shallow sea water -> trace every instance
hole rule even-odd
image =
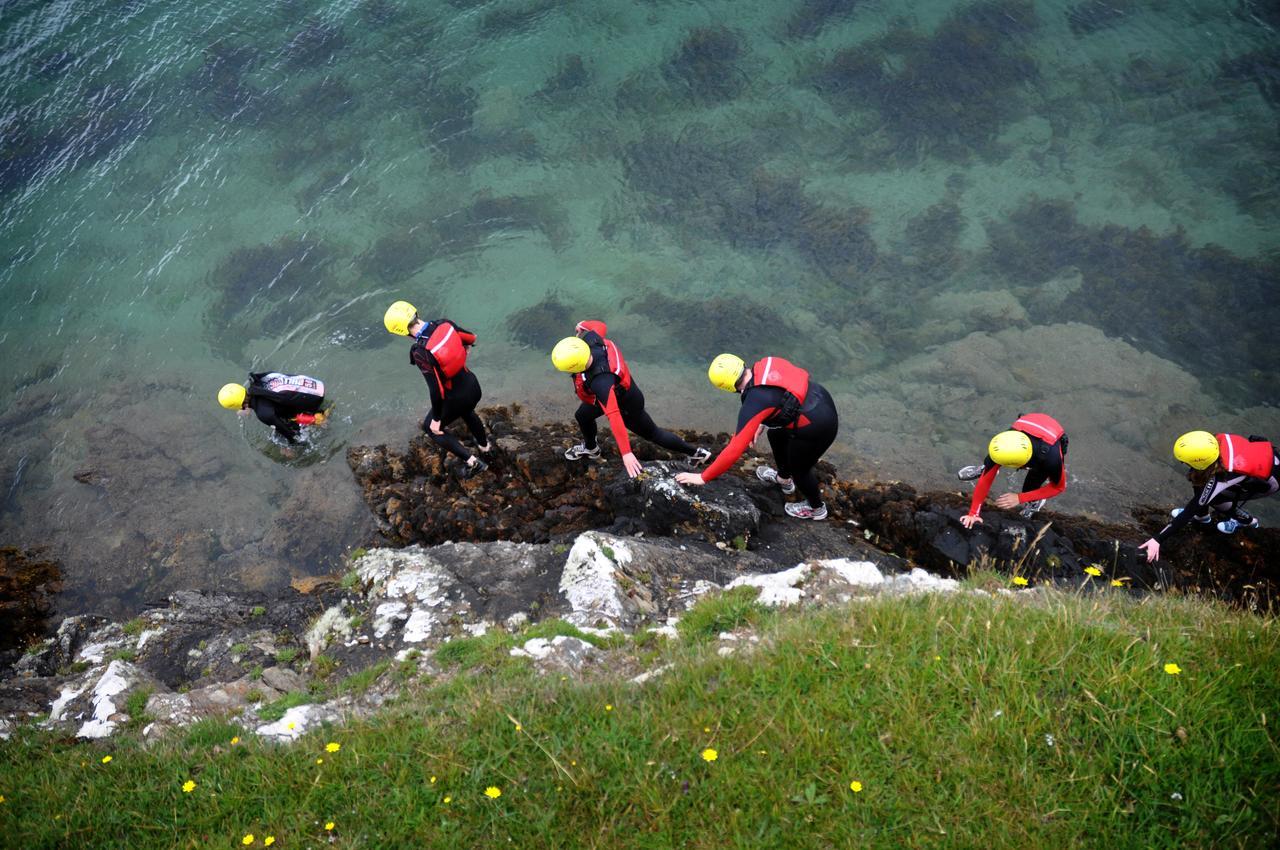
[[[955,467],[979,460],[987,437],[1027,409],[1058,415],[1071,434],[1071,484],[1059,507],[1120,520],[1135,502],[1180,504],[1188,495],[1168,453],[1174,436],[1193,427],[1280,436],[1272,330],[1280,324],[1280,152],[1275,4],[1211,0],[891,3],[886,0],[742,2],[488,0],[324,2],[28,2],[0,5],[0,543],[48,545],[68,566],[67,610],[126,609],[181,586],[275,588],[295,575],[333,570],[364,516],[344,461],[346,445],[411,436],[427,397],[402,343],[380,327],[385,305],[402,297],[481,334],[472,360],[489,402],[523,401],[539,416],[570,416],[575,402],[546,352],[581,317],[604,318],[627,354],[661,424],[729,430],[737,405],[705,382],[705,363],[720,350],[791,357],[836,394],[843,430],[833,456],[844,473],[951,488]],[[216,388],[254,368],[307,372],[327,381],[338,416],[306,460],[283,463],[260,431],[217,408]]]

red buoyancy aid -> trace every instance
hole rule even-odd
[[[1240,435],[1219,433],[1215,435],[1220,451],[1219,460],[1228,471],[1241,473],[1251,476],[1265,479],[1270,477],[1274,462],[1275,452],[1272,443],[1265,441],[1251,441]]]
[[[613,342],[602,337],[602,343],[606,351],[606,363],[593,362],[590,368],[585,372],[573,375],[573,381],[576,394],[585,404],[597,404],[597,398],[588,390],[588,383],[591,378],[603,371],[612,372],[617,378],[619,388],[624,391],[630,388],[632,381],[630,372],[625,360],[616,346]]]
[[[599,335],[603,340],[607,335],[607,326],[604,322],[596,320],[584,320],[576,324],[575,333],[580,333],[585,330],[594,332]]]
[[[445,321],[438,324],[427,339],[425,347],[432,356],[447,385],[451,379],[465,368],[467,353],[466,348],[455,328],[450,322]]]
[[[1051,445],[1058,442],[1065,433],[1064,428],[1053,418],[1045,414],[1037,413],[1021,415],[1013,424],[1010,429],[1018,431],[1039,439]]]
[[[780,357],[766,357],[756,362],[752,368],[753,384],[779,387],[794,396],[802,406],[808,393],[809,381],[809,373]]]

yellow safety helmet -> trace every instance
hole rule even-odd
[[[729,353],[722,353],[712,361],[708,370],[708,377],[712,385],[727,392],[736,392],[738,381],[745,367],[744,359]]]
[[[238,410],[242,408],[246,397],[246,389],[242,384],[228,383],[223,386],[219,391],[217,397],[219,404],[223,407],[229,410]]]
[[[384,325],[389,332],[397,335],[408,336],[410,324],[417,318],[417,310],[413,305],[405,301],[397,301],[388,308],[384,316]]]
[[[553,349],[551,356],[554,367],[562,372],[573,373],[580,373],[586,369],[590,358],[590,348],[585,341],[577,337],[566,337],[558,342]]]
[[[988,447],[988,453],[992,460],[1001,466],[1017,469],[1025,466],[1032,456],[1033,448],[1029,436],[1019,431],[1008,430],[995,435],[991,440]]]
[[[1216,437],[1211,433],[1201,430],[1186,432],[1175,441],[1173,452],[1175,459],[1198,470],[1204,470],[1218,460],[1220,454],[1220,450]]]

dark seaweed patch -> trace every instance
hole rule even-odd
[[[282,52],[287,67],[294,69],[313,68],[328,65],[334,60],[337,54],[347,46],[345,35],[340,27],[319,21],[311,21],[286,44]]]
[[[1129,5],[1121,0],[1087,0],[1069,8],[1065,14],[1072,33],[1078,37],[1087,35],[1116,26],[1122,22],[1130,13]]]
[[[743,53],[741,40],[735,33],[722,26],[698,28],[690,32],[675,54],[663,67],[663,76],[696,103],[711,104],[723,102],[734,98],[746,87],[747,75],[736,65]]]
[[[395,23],[402,17],[402,9],[390,0],[364,0],[359,9],[359,13],[362,19],[369,24],[380,27]]]
[[[551,100],[559,99],[575,95],[579,90],[586,87],[590,84],[592,76],[582,57],[577,54],[572,54],[562,59],[556,71],[548,77],[537,93],[540,97]]]
[[[852,17],[853,13],[863,0],[800,0],[792,14],[788,19],[785,29],[786,37],[794,39],[813,38],[830,23]]]
[[[1020,90],[1024,84],[1037,78],[1039,72],[1031,56],[1019,48],[1023,36],[1038,26],[1033,6],[1025,0],[992,0],[957,10],[930,38],[899,28],[874,41],[838,52],[832,61],[811,71],[810,82],[835,105],[877,110],[892,142],[886,153],[895,162],[914,162],[930,154],[951,161],[965,161],[975,154],[993,160],[1005,154],[995,141],[1004,126],[1026,113]]]
[[[0,194],[5,194],[24,187],[33,178],[54,163],[68,140],[57,133],[42,136],[34,133],[16,115],[8,125],[0,127]]]
[[[514,313],[508,319],[506,324],[515,339],[522,344],[536,350],[549,352],[556,342],[573,333],[574,319],[571,307],[562,302],[557,294],[552,293],[537,303]]]
[[[829,277],[842,280],[877,263],[876,248],[866,226],[869,214],[862,208],[835,209],[810,201],[798,181],[775,174],[754,164],[756,158],[743,145],[715,144],[694,132],[679,139],[657,136],[627,146],[623,169],[630,186],[657,197],[650,205],[651,218],[672,221],[702,237],[720,239],[745,250],[767,250],[780,245],[788,246],[819,267]]]
[[[73,65],[79,58],[76,54],[63,50],[44,54],[35,61],[33,73],[37,78],[47,81],[52,81],[58,79],[64,71]]]
[[[543,18],[555,11],[559,4],[554,0],[541,0],[541,2],[498,9],[488,12],[482,17],[478,31],[482,37],[493,39],[503,38],[526,31],[534,26]]]
[[[1139,97],[1159,97],[1185,88],[1189,69],[1186,63],[1171,61],[1156,62],[1147,57],[1137,56],[1130,60],[1121,76],[1121,86],[1126,94]]]
[[[355,93],[341,78],[328,75],[304,87],[292,101],[291,110],[297,119],[320,122],[348,113],[358,105]]]
[[[491,235],[510,230],[530,230],[542,233],[555,251],[559,251],[569,242],[570,234],[567,216],[560,207],[548,199],[536,196],[495,196],[481,195],[467,207],[434,223],[436,233],[445,245],[455,245],[467,250],[479,245]]]
[[[205,47],[202,65],[190,78],[189,86],[201,100],[207,113],[221,121],[234,121],[251,126],[257,125],[268,115],[275,111],[275,96],[266,96],[244,80],[244,76],[251,70],[258,54],[254,47],[223,40]]]
[[[1231,58],[1220,63],[1222,76],[1229,80],[1256,85],[1263,97],[1274,107],[1280,107],[1280,47],[1272,45]]]
[[[988,225],[991,243],[987,264],[1018,286],[1043,282],[1066,265],[1080,270],[1084,285],[1063,304],[1060,315],[1032,317],[1039,322],[1061,321],[1064,316],[1094,324],[1114,335],[1130,338],[1212,381],[1215,389],[1235,392],[1246,386],[1254,398],[1273,392],[1270,378],[1280,366],[1280,352],[1271,342],[1280,323],[1280,265],[1277,257],[1259,260],[1238,257],[1218,246],[1192,247],[1182,229],[1160,236],[1144,228],[1134,230],[1115,225],[1092,228],[1078,223],[1073,206],[1067,202],[1032,200],[1004,221]]]
[[[327,127],[323,125],[318,129],[308,132],[278,134],[279,139],[273,151],[272,160],[277,174],[286,179],[292,179],[304,171],[320,165],[328,165],[334,168],[345,168],[361,160],[363,153],[358,139],[333,135]]]
[[[221,324],[239,314],[260,312],[264,302],[280,302],[308,289],[315,289],[322,278],[331,259],[330,253],[321,243],[296,237],[284,237],[272,243],[235,249],[219,265],[212,274],[212,284],[221,291],[210,313]]]
[[[778,312],[765,304],[744,299],[719,296],[708,298],[678,298],[662,293],[648,291],[628,305],[632,311],[645,316],[652,322],[660,324],[674,342],[686,351],[690,357],[700,360],[708,360],[723,352],[737,352],[748,358],[751,353],[742,349],[744,345],[761,346],[776,345],[781,338],[796,334],[793,326]]]
[[[411,277],[441,252],[435,233],[428,227],[398,229],[379,238],[371,250],[362,255],[359,260],[360,267],[367,273],[376,276],[385,283],[392,284],[399,283]]]
[[[931,206],[908,222],[905,232],[906,246],[910,254],[916,261],[914,269],[917,275],[929,281],[941,281],[952,275],[963,256],[958,242],[966,224],[958,205],[949,199]]]

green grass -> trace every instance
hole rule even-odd
[[[1273,730],[1280,701],[1280,632],[1276,622],[1171,597],[1137,603],[1122,595],[1058,596],[1025,601],[977,597],[885,598],[838,610],[765,616],[736,595],[706,600],[689,617],[695,634],[752,621],[763,637],[755,651],[720,659],[710,642],[661,642],[658,661],[675,667],[643,688],[607,672],[586,683],[535,674],[530,665],[508,664],[407,686],[404,697],[373,719],[313,734],[290,747],[249,740],[227,746],[235,727],[210,724],[144,746],[134,738],[78,745],[50,733],[23,728],[0,747],[0,829],[26,847],[236,847],[247,832],[289,848],[474,847],[769,848],[926,847],[1040,848],[1273,847],[1280,827],[1280,758]],[[513,636],[495,633],[464,651],[482,657]]]
[[[687,641],[702,642],[714,639],[722,632],[730,631],[742,626],[758,626],[774,616],[773,610],[761,605],[757,600],[759,593],[758,588],[744,586],[707,597],[681,618],[676,627],[681,637]]]
[[[273,722],[282,718],[288,709],[302,705],[313,703],[317,701],[316,697],[310,693],[294,691],[286,694],[279,699],[259,709],[257,713],[264,722]]]

